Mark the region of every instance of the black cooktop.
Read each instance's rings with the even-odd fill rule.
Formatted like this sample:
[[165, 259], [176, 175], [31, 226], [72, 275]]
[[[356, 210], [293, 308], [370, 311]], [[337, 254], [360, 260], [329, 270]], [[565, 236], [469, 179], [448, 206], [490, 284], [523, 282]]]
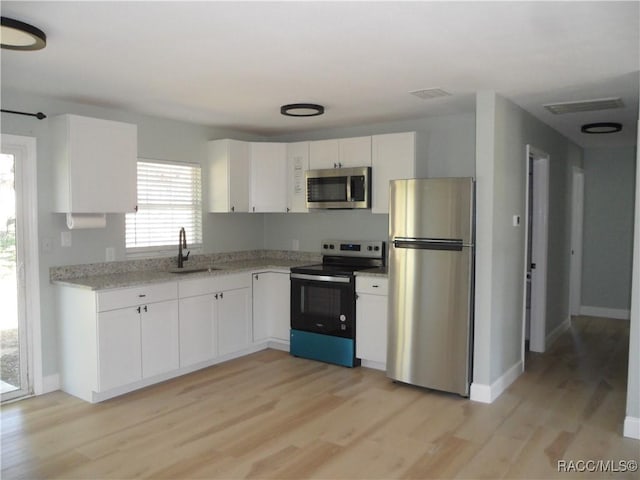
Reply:
[[312, 265], [308, 265], [291, 268], [291, 272], [316, 275], [351, 275], [356, 271], [367, 269], [375, 268], [375, 265], [339, 265], [317, 264]]

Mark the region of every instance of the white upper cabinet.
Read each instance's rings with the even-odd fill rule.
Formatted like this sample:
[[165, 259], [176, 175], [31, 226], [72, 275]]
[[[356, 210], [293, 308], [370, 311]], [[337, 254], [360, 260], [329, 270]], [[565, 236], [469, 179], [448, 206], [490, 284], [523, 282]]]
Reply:
[[359, 137], [340, 139], [339, 142], [339, 150], [340, 154], [339, 161], [339, 167], [344, 168], [372, 166], [372, 137], [368, 136], [364, 137]]
[[306, 186], [305, 173], [309, 168], [309, 142], [287, 143], [287, 211], [294, 213], [304, 213], [308, 212], [306, 205]]
[[376, 135], [372, 137], [372, 188], [373, 192], [372, 201], [372, 213], [388, 213], [389, 193], [389, 181], [397, 179], [415, 178], [416, 172], [416, 136], [415, 132], [403, 132], [390, 134]]
[[55, 181], [55, 200], [54, 211], [66, 213], [116, 213], [133, 212], [137, 203], [137, 125], [67, 114], [51, 118], [52, 144]]
[[309, 142], [309, 149], [310, 169], [346, 168], [355, 167], [371, 166], [371, 136], [365, 137], [359, 137], [313, 141]]
[[287, 208], [287, 145], [283, 143], [252, 142], [250, 146], [250, 200], [251, 212], [285, 212]]
[[246, 142], [228, 139], [209, 141], [208, 160], [208, 174], [209, 190], [208, 207], [209, 211], [214, 213], [229, 212], [249, 212], [249, 183], [250, 161], [250, 144]]
[[339, 152], [338, 139], [329, 139], [331, 140], [309, 141], [309, 155], [310, 169], [315, 170], [320, 169], [337, 168], [339, 161]]

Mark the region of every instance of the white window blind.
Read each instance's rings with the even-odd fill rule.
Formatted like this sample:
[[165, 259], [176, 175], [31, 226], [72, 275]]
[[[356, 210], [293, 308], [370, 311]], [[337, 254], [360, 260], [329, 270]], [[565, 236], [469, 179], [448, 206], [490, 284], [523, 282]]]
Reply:
[[138, 160], [137, 165], [137, 181], [138, 199], [137, 212], [126, 214], [126, 249], [135, 249], [160, 250], [152, 247], [177, 246], [180, 228], [185, 227], [189, 247], [197, 247], [202, 245], [202, 213], [201, 170], [199, 165], [187, 163], [172, 163], [144, 160]]

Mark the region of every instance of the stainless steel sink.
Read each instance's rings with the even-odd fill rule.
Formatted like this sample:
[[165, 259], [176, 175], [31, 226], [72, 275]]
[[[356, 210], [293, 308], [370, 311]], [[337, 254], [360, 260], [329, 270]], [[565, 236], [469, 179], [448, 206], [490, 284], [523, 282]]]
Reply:
[[220, 270], [216, 268], [204, 267], [195, 267], [191, 268], [187, 267], [188, 268], [175, 268], [169, 269], [169, 273], [184, 274], [197, 273], [204, 272], [208, 272], [216, 270]]

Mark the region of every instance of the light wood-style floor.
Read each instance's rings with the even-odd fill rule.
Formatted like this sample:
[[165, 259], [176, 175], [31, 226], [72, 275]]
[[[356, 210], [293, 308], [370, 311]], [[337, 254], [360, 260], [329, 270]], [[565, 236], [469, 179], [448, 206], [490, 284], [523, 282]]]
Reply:
[[[525, 373], [493, 404], [485, 405], [450, 395], [392, 383], [380, 372], [364, 368], [349, 369], [292, 357], [280, 351], [267, 350], [93, 406], [60, 392], [2, 406], [2, 478], [281, 478], [286, 479], [303, 478], [520, 478], [585, 477], [557, 472], [557, 460], [640, 460], [640, 442], [622, 437], [626, 397], [628, 322], [579, 316], [546, 355], [529, 354]], [[638, 473], [594, 473], [590, 477], [638, 478]]]

